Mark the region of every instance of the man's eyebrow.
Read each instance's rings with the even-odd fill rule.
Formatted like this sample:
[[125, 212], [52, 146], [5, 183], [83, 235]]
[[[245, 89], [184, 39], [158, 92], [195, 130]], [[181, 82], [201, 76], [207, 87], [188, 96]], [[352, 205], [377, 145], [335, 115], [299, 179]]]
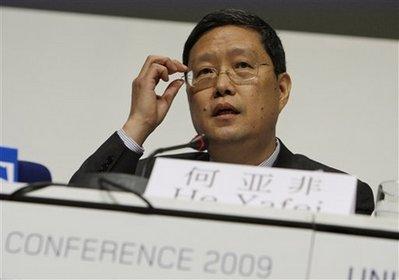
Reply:
[[253, 51], [247, 48], [246, 48], [237, 47], [233, 48], [229, 50], [228, 49], [228, 54], [231, 55], [240, 55], [242, 54], [256, 56], [256, 53]]
[[196, 57], [194, 57], [193, 62], [194, 63], [201, 61], [208, 61], [216, 58], [216, 55], [214, 53], [206, 52], [204, 53], [203, 53]]
[[[257, 53], [245, 47], [236, 47], [229, 49], [227, 52], [227, 54], [232, 56], [237, 55], [242, 55], [242, 54], [246, 55], [250, 55], [256, 57], [257, 55]], [[203, 61], [208, 61], [213, 60], [217, 58], [217, 56], [215, 53], [211, 52], [205, 52], [193, 58], [192, 63], [194, 64]]]

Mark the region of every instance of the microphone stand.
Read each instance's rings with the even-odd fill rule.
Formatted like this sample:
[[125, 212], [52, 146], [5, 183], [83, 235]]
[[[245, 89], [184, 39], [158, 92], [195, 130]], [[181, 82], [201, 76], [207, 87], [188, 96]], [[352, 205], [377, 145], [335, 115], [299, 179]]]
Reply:
[[198, 151], [203, 151], [207, 149], [208, 143], [206, 138], [204, 134], [200, 134], [195, 137], [189, 142], [185, 144], [178, 145], [161, 148], [159, 148], [153, 151], [145, 160], [142, 171], [140, 176], [142, 177], [146, 177], [146, 176], [148, 165], [157, 154], [163, 153], [169, 151], [176, 150], [184, 148], [192, 148]]

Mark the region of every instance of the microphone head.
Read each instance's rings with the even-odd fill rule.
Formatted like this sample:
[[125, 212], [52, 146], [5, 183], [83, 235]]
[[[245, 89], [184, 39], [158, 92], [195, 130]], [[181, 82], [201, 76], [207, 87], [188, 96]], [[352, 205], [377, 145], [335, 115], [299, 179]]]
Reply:
[[189, 146], [190, 147], [198, 151], [203, 151], [207, 149], [208, 147], [208, 142], [206, 137], [205, 134], [199, 134], [196, 136], [190, 141]]

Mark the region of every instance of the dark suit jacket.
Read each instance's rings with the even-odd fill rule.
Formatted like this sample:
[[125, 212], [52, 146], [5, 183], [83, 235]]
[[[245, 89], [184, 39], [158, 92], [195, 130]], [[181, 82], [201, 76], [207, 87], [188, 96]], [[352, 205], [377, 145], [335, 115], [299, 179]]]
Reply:
[[[98, 172], [114, 172], [131, 174], [142, 175], [144, 169], [145, 177], [149, 177], [156, 158], [139, 160], [141, 155], [135, 153], [126, 147], [118, 135], [115, 132], [105, 143], [100, 146], [95, 153], [88, 158], [71, 178], [70, 183], [74, 183], [78, 181], [79, 176], [85, 173]], [[286, 148], [284, 144], [280, 141], [281, 146], [279, 154], [273, 166], [274, 167], [293, 169], [310, 170], [322, 170], [328, 172], [345, 173], [310, 159], [303, 155], [299, 154], [294, 154]], [[356, 213], [361, 214], [371, 214], [374, 209], [374, 198], [371, 188], [364, 182], [358, 180], [357, 186]], [[172, 155], [167, 155], [166, 157], [182, 159], [198, 160], [203, 161], [209, 161], [209, 153], [195, 152], [193, 153], [188, 153]]]

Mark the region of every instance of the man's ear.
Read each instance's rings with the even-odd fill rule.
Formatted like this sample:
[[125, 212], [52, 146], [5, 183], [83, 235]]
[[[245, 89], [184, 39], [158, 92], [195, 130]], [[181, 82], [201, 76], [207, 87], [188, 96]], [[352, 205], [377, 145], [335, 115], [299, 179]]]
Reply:
[[291, 89], [291, 80], [290, 75], [286, 72], [279, 74], [277, 79], [278, 83], [279, 101], [279, 113], [281, 112], [287, 103], [288, 101]]

